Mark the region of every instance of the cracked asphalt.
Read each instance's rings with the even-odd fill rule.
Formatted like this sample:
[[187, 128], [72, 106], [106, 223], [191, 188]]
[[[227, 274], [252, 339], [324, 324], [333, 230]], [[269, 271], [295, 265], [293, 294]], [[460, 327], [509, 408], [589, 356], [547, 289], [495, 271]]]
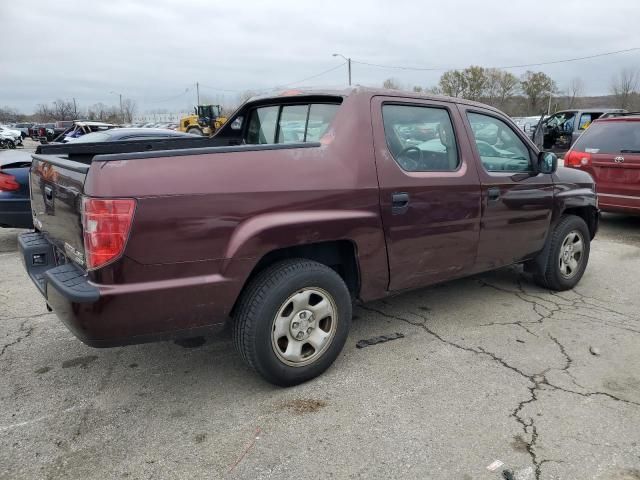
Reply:
[[[81, 479], [306, 478], [501, 479], [506, 469], [519, 479], [640, 479], [640, 218], [605, 215], [584, 278], [574, 291], [553, 294], [534, 286], [520, 268], [514, 267], [405, 294], [356, 308], [352, 331], [343, 352], [332, 368], [318, 379], [291, 389], [274, 388], [249, 371], [235, 354], [228, 334], [178, 344], [169, 342], [100, 350], [83, 345], [45, 308], [43, 300], [25, 276], [16, 251], [17, 230], [0, 230], [0, 479]], [[358, 350], [356, 341], [397, 332], [405, 337]], [[497, 459], [505, 464], [493, 472], [486, 467]]]

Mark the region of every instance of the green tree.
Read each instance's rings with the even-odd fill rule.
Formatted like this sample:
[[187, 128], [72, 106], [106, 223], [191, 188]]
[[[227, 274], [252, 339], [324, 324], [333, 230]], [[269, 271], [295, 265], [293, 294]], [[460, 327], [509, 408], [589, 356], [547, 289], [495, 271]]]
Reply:
[[470, 66], [463, 71], [462, 74], [464, 78], [465, 88], [463, 92], [463, 97], [470, 100], [479, 101], [484, 95], [488, 80], [485, 71], [485, 69], [479, 66]]
[[527, 71], [521, 78], [521, 85], [522, 91], [527, 98], [528, 104], [528, 113], [540, 113], [543, 100], [557, 91], [557, 87], [555, 81], [544, 73], [542, 72], [537, 72]]
[[456, 70], [450, 70], [441, 75], [439, 82], [439, 91], [444, 95], [452, 97], [462, 97], [467, 88], [467, 81], [463, 72]]

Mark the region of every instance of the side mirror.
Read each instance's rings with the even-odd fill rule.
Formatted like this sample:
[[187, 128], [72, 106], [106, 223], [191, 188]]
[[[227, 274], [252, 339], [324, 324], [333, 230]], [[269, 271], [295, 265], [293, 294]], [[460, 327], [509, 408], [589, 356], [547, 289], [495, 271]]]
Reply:
[[558, 162], [558, 157], [554, 153], [542, 151], [538, 154], [537, 163], [537, 169], [539, 173], [548, 174], [552, 174], [557, 170]]

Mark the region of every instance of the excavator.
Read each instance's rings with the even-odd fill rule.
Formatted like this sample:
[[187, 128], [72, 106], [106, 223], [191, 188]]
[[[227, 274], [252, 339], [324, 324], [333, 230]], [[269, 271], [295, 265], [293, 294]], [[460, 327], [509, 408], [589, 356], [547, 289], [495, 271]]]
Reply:
[[199, 105], [194, 108], [194, 113], [181, 118], [179, 123], [178, 130], [184, 132], [202, 136], [202, 135], [211, 136], [228, 120], [222, 113], [220, 105]]

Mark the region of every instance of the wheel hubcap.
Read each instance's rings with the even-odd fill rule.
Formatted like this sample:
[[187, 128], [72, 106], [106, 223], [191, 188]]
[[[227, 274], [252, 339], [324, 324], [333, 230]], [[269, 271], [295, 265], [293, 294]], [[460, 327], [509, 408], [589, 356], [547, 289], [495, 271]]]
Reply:
[[561, 275], [566, 278], [571, 278], [576, 275], [581, 265], [583, 257], [584, 240], [581, 233], [577, 231], [571, 231], [564, 239], [560, 249], [559, 258], [559, 267]]
[[272, 329], [272, 347], [278, 359], [289, 366], [302, 366], [310, 364], [319, 358], [326, 350], [335, 336], [337, 321], [337, 309], [331, 296], [325, 290], [315, 287], [300, 290], [289, 297], [282, 305], [274, 319]]

